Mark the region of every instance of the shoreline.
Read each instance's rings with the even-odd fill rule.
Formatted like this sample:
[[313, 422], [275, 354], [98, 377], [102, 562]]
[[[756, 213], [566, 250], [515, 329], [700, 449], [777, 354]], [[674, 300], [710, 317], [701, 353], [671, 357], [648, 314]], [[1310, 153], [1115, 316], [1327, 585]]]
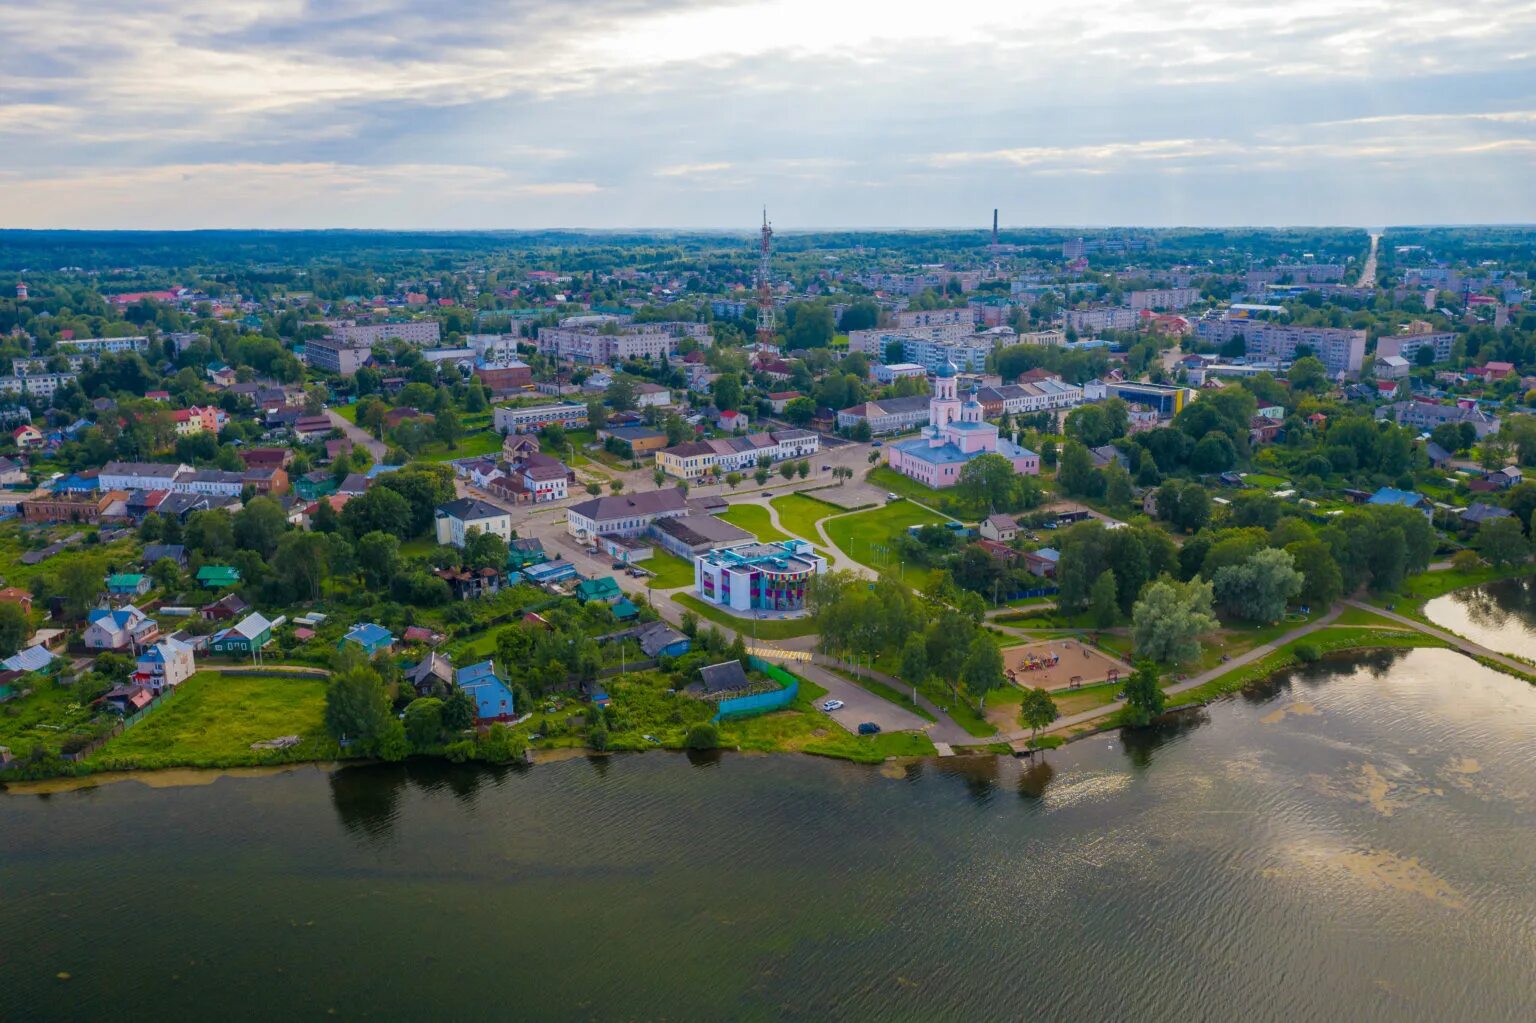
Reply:
[[[1536, 685], [1536, 672], [1524, 674], [1489, 658], [1459, 648], [1430, 633], [1407, 628], [1397, 631], [1384, 628], [1337, 626], [1359, 630], [1340, 646], [1328, 646], [1320, 631], [1285, 644], [1256, 661], [1238, 667], [1195, 688], [1173, 695], [1160, 718], [1207, 706], [1290, 669], [1307, 664], [1389, 649], [1450, 649], [1490, 669]], [[279, 757], [268, 763], [252, 763], [248, 757], [231, 758], [226, 763], [173, 763], [145, 768], [92, 767], [82, 764], [69, 771], [10, 780], [0, 772], [0, 795], [46, 794], [137, 780], [152, 787], [209, 784], [223, 777], [252, 777], [308, 769], [337, 768], [374, 762], [374, 757], [330, 757], [284, 760]], [[1046, 744], [1016, 748], [1000, 735], [954, 747], [954, 757], [1027, 756], [1062, 748], [1076, 741], [1129, 727], [1120, 720], [1123, 710], [1118, 708], [1056, 732], [1046, 731], [1039, 736]], [[501, 766], [520, 763], [535, 766], [583, 757], [650, 752], [657, 749], [675, 753], [688, 751], [669, 747], [596, 750], [582, 744], [528, 749], [523, 758], [506, 762], [470, 761]], [[935, 758], [931, 755], [889, 755], [873, 759], [811, 749], [769, 749], [722, 746], [713, 752], [754, 755], [803, 755], [875, 766], [901, 761]], [[1439, 596], [1500, 581], [1492, 578], [1442, 592]], [[442, 754], [416, 754], [417, 759], [450, 760]], [[1318, 656], [1311, 658], [1301, 657], [1300, 648], [1310, 646]], [[1454, 636], [1448, 629], [1428, 623]]]

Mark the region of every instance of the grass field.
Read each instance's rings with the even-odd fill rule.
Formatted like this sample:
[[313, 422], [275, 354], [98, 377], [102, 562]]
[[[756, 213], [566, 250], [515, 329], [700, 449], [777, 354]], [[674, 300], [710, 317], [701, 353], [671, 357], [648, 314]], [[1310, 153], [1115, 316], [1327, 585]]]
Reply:
[[761, 506], [749, 504], [737, 504], [729, 507], [727, 511], [718, 517], [749, 532], [760, 540], [767, 541], [791, 539], [788, 535], [773, 527], [768, 511]]
[[958, 516], [960, 511], [953, 499], [897, 472], [884, 465], [879, 465], [869, 471], [865, 477], [869, 483], [886, 491], [927, 505], [947, 514]]
[[844, 509], [826, 502], [798, 493], [773, 498], [770, 502], [779, 516], [780, 523], [793, 534], [812, 543], [821, 543], [814, 524], [830, 515], [843, 513]]
[[493, 431], [484, 431], [463, 436], [452, 449], [440, 444], [434, 444], [417, 456], [418, 460], [428, 462], [441, 462], [465, 458], [476, 457], [501, 452], [503, 437]]
[[[690, 594], [675, 594], [671, 599], [704, 619], [734, 630], [750, 641], [754, 633], [754, 623], [752, 619], [739, 618], [715, 607]], [[806, 618], [790, 620], [758, 620], [755, 625], [756, 637], [763, 640], [779, 640], [814, 634], [817, 629], [813, 620]]]
[[338, 404], [330, 406], [330, 411], [333, 411], [342, 418], [355, 425], [357, 420], [358, 404]]
[[[95, 768], [123, 769], [180, 766], [222, 766], [316, 759], [336, 755], [337, 745], [325, 732], [323, 721], [326, 680], [251, 676], [199, 672], [180, 686], [173, 700], [104, 746], [89, 762]], [[287, 751], [252, 751], [251, 743], [287, 735], [298, 735], [302, 742]]]
[[650, 582], [654, 589], [668, 589], [692, 585], [694, 578], [694, 569], [693, 564], [658, 548], [649, 559], [638, 564], [656, 574]]
[[909, 502], [898, 502], [833, 519], [824, 526], [833, 543], [855, 560], [891, 575], [899, 574], [903, 581], [916, 588], [924, 588], [936, 580], [939, 574], [937, 570], [915, 567], [901, 568], [891, 548], [896, 538], [904, 534], [909, 526], [942, 523], [944, 519]]

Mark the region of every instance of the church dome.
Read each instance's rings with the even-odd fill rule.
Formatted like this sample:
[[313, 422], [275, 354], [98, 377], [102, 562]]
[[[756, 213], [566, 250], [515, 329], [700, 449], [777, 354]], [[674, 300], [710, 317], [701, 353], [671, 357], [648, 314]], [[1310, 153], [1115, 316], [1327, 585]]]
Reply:
[[952, 361], [946, 360], [943, 366], [939, 368], [936, 375], [941, 378], [952, 378], [956, 376], [958, 371]]

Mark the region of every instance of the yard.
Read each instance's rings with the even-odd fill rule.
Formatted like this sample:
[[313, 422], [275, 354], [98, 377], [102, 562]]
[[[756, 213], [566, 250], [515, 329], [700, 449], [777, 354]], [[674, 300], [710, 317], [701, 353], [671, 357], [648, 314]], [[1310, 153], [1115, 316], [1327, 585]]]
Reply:
[[937, 580], [939, 571], [915, 566], [908, 568], [901, 565], [894, 551], [895, 542], [910, 526], [943, 523], [944, 518], [908, 502], [902, 501], [832, 519], [823, 525], [832, 542], [854, 560], [878, 569], [887, 574], [896, 574], [912, 587], [923, 589]]
[[761, 541], [787, 540], [791, 538], [773, 526], [767, 509], [756, 504], [732, 504], [719, 518], [753, 534]]
[[695, 573], [693, 564], [677, 556], [657, 548], [650, 558], [638, 564], [656, 574], [648, 583], [653, 589], [669, 589], [693, 585]]
[[[326, 734], [323, 723], [326, 683], [324, 678], [294, 678], [224, 674], [203, 670], [181, 684], [172, 700], [107, 744], [87, 762], [96, 769], [125, 769], [182, 766], [230, 766], [318, 759], [337, 756], [337, 744]], [[299, 744], [287, 750], [251, 750], [252, 743], [288, 735], [300, 736]]]
[[488, 430], [469, 434], [463, 437], [451, 448], [439, 443], [432, 444], [417, 456], [417, 460], [427, 462], [442, 462], [489, 455], [499, 453], [502, 448], [502, 436], [493, 431]]
[[780, 523], [793, 534], [815, 544], [821, 543], [815, 523], [831, 515], [844, 513], [845, 509], [799, 493], [795, 493], [773, 498], [770, 502], [779, 516]]
[[866, 476], [867, 481], [872, 485], [899, 496], [925, 504], [947, 514], [959, 514], [958, 503], [948, 496], [881, 464], [870, 470]]

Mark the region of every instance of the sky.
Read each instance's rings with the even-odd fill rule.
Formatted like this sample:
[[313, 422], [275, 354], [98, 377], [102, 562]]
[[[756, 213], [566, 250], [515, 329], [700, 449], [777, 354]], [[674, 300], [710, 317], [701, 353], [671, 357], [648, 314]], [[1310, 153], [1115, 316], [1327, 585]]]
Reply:
[[0, 228], [752, 228], [766, 204], [777, 229], [988, 226], [995, 207], [1004, 226], [1536, 223], [1536, 5], [1527, 0], [972, 0], [955, 6], [899, 0], [326, 0], [52, 0], [0, 5], [0, 36], [10, 44], [0, 67]]

